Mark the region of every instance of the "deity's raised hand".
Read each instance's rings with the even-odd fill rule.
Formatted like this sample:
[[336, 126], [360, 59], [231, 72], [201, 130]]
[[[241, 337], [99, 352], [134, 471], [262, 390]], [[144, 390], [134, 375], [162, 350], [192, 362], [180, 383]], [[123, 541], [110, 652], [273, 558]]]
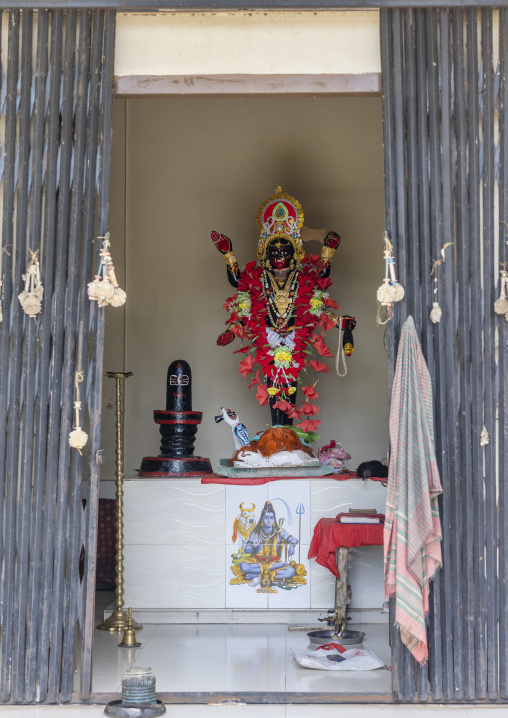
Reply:
[[219, 233], [215, 231], [211, 231], [211, 238], [213, 243], [220, 252], [224, 254], [232, 250], [232, 245], [231, 240], [224, 235]]
[[330, 230], [324, 240], [324, 245], [321, 251], [321, 260], [325, 266], [325, 268], [322, 274], [323, 277], [328, 277], [330, 272], [330, 266], [335, 252], [341, 241], [341, 237], [336, 233]]
[[341, 241], [341, 237], [336, 233], [330, 230], [326, 236], [324, 241], [324, 245], [332, 249], [336, 249], [339, 245]]

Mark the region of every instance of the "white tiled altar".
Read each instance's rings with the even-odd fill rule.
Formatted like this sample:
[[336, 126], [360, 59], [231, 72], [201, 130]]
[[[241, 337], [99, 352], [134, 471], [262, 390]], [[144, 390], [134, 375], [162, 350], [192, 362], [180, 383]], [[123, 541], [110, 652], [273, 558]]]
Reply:
[[[124, 604], [135, 609], [138, 620], [158, 623], [287, 622], [315, 621], [316, 615], [333, 606], [335, 579], [329, 571], [307, 557], [313, 529], [320, 517], [331, 517], [350, 508], [375, 508], [384, 513], [386, 489], [378, 482], [353, 480], [339, 481], [331, 478], [280, 480], [258, 486], [238, 485], [202, 484], [200, 479], [136, 478], [126, 478], [124, 485]], [[275, 593], [259, 593], [249, 584], [233, 584], [232, 557], [239, 548], [232, 540], [233, 524], [242, 503], [249, 507], [254, 504], [257, 519], [266, 500], [271, 501], [284, 530], [299, 539], [293, 559], [305, 568], [304, 582], [285, 591], [281, 585]], [[382, 546], [351, 548], [348, 580], [352, 588], [351, 612], [356, 623], [384, 622], [387, 618], [379, 613], [383, 600], [383, 571]]]

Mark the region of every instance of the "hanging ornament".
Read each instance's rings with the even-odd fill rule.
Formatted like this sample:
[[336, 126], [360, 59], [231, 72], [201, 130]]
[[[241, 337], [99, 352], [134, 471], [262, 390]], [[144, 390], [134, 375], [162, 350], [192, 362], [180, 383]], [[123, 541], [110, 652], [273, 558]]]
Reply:
[[44, 290], [40, 277], [40, 268], [38, 259], [39, 249], [34, 252], [30, 250], [31, 256], [31, 260], [27, 267], [26, 274], [21, 275], [25, 283], [25, 288], [18, 296], [19, 301], [25, 313], [35, 319], [36, 315], [40, 313], [41, 309]]
[[484, 424], [480, 437], [480, 446], [483, 447], [489, 444], [490, 440], [488, 432], [486, 427]]
[[126, 303], [126, 292], [120, 288], [117, 280], [113, 264], [109, 256], [108, 269], [108, 277], [112, 285], [114, 290], [113, 294], [109, 300], [110, 306], [119, 307]]
[[508, 272], [504, 268], [500, 273], [500, 294], [499, 298], [495, 300], [494, 305], [494, 309], [496, 313], [501, 314], [505, 314], [505, 317], [508, 319], [506, 316], [508, 312], [508, 300], [506, 296], [508, 288]]
[[103, 307], [109, 305], [117, 307], [122, 306], [126, 301], [126, 292], [120, 288], [117, 281], [111, 256], [109, 251], [110, 243], [109, 238], [111, 233], [107, 232], [105, 238], [98, 238], [104, 240], [100, 252], [100, 260], [98, 272], [95, 276], [94, 280], [88, 284], [88, 296], [91, 301], [98, 301], [98, 306]]
[[83, 372], [76, 372], [75, 378], [76, 398], [74, 403], [75, 419], [75, 426], [69, 435], [69, 444], [72, 448], [76, 448], [81, 455], [81, 450], [86, 444], [88, 440], [88, 435], [81, 429], [80, 422], [80, 413], [81, 405], [79, 388], [79, 384], [84, 380], [84, 376]]
[[339, 317], [336, 325], [339, 330], [338, 348], [335, 362], [336, 371], [339, 377], [344, 377], [347, 373], [346, 357], [351, 355], [354, 350], [354, 342], [352, 332], [356, 325], [356, 319], [353, 317], [344, 315]]
[[438, 281], [437, 272], [438, 268], [445, 260], [445, 249], [455, 243], [452, 242], [444, 244], [441, 250], [441, 259], [434, 260], [431, 272], [431, 278], [434, 274], [434, 291], [433, 289], [434, 298], [433, 305], [430, 314], [430, 320], [434, 323], [439, 323], [442, 316], [442, 311], [438, 301]]
[[401, 301], [405, 295], [405, 291], [402, 285], [397, 282], [396, 278], [392, 244], [388, 237], [386, 230], [384, 236], [385, 250], [384, 248], [385, 268], [385, 276], [383, 280], [383, 284], [377, 289], [378, 310], [376, 322], [382, 325], [387, 323], [392, 317], [392, 306], [394, 302]]
[[10, 254], [7, 249], [7, 247], [1, 247], [0, 250], [0, 323], [4, 322], [3, 321], [2, 298], [2, 279], [1, 281], [2, 273], [2, 262], [3, 254], [4, 252], [10, 256]]
[[430, 318], [433, 323], [437, 323], [441, 321], [442, 312], [441, 308], [438, 302], [436, 300], [433, 304], [433, 305], [432, 309], [430, 313]]

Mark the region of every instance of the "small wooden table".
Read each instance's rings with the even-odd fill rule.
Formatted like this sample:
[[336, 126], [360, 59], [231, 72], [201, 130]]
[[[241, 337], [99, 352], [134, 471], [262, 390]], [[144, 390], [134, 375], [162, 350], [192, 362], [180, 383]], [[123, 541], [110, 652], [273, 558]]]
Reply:
[[330, 570], [336, 576], [335, 595], [335, 611], [344, 623], [346, 615], [347, 600], [347, 569], [350, 547], [377, 545], [383, 545], [383, 524], [345, 524], [334, 518], [321, 518], [314, 528], [313, 536], [308, 553], [308, 558], [316, 558], [316, 562]]

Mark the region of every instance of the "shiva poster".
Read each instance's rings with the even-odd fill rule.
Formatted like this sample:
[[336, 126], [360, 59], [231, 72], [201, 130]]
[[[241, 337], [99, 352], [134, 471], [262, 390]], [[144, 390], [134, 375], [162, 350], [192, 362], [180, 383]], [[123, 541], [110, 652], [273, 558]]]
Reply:
[[230, 549], [226, 554], [227, 570], [226, 588], [227, 604], [246, 607], [270, 605], [304, 607], [308, 604], [308, 553], [307, 525], [309, 521], [309, 492], [306, 486], [295, 487], [294, 482], [282, 481], [262, 486], [242, 486], [228, 487], [228, 494], [234, 489], [227, 498], [226, 523], [226, 539]]

